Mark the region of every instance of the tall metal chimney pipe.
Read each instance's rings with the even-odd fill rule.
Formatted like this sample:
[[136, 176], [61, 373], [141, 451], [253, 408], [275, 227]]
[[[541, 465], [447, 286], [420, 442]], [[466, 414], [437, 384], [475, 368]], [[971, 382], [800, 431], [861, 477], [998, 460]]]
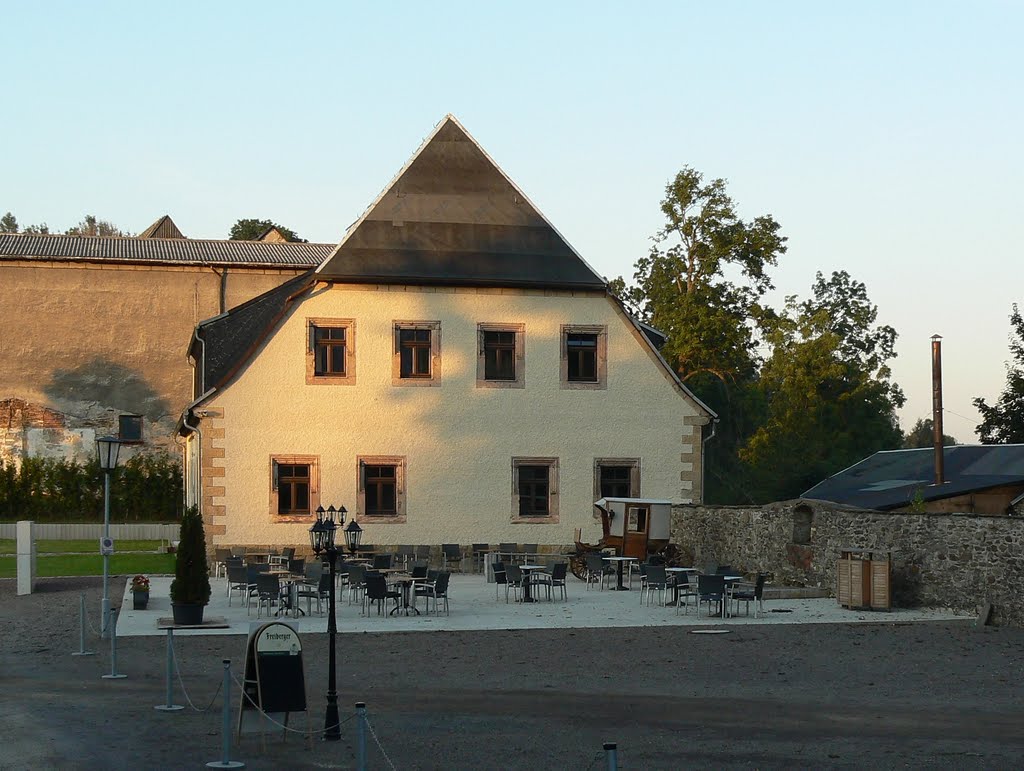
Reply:
[[944, 481], [943, 415], [942, 400], [941, 335], [932, 335], [932, 391], [933, 413], [933, 435], [934, 457], [935, 485], [942, 485]]

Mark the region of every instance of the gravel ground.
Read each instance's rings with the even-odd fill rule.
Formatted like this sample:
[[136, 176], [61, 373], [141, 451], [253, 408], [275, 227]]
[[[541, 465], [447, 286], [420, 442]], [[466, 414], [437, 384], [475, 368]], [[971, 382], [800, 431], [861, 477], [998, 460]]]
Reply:
[[[725, 768], [1017, 768], [1024, 758], [1024, 711], [1019, 693], [1024, 666], [1024, 631], [959, 623], [743, 626], [721, 635], [692, 635], [689, 628], [584, 629], [432, 633], [349, 634], [338, 637], [340, 701], [344, 720], [361, 699], [384, 754], [370, 738], [368, 768], [427, 769], [527, 768], [600, 769], [602, 742], [617, 741], [622, 769]], [[0, 768], [115, 769], [199, 768], [221, 758], [221, 699], [217, 693], [226, 657], [239, 673], [246, 645], [243, 637], [179, 637], [174, 646], [190, 701], [211, 711], [156, 712], [152, 707], [165, 702], [165, 639], [149, 637], [121, 639], [117, 663], [126, 680], [101, 679], [111, 669], [107, 646], [90, 635], [94, 657], [76, 657], [80, 592], [95, 620], [102, 592], [100, 579], [42, 579], [37, 594], [16, 598], [14, 580], [0, 580], [0, 711], [4, 726]], [[256, 769], [354, 768], [354, 721], [344, 724], [340, 743], [270, 735], [264, 749], [256, 736], [245, 736], [231, 754]], [[327, 637], [307, 633], [304, 659], [312, 725], [323, 723]], [[186, 701], [176, 682], [174, 701]]]

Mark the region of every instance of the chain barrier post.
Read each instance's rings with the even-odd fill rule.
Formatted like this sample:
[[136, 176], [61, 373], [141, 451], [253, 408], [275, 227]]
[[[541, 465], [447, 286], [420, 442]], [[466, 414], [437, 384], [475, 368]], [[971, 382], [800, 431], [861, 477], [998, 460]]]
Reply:
[[617, 743], [605, 742], [603, 746], [606, 758], [607, 766], [608, 771], [617, 771], [618, 767], [617, 758]]
[[358, 771], [366, 771], [366, 705], [362, 702], [356, 702], [357, 728], [357, 754], [356, 767]]
[[77, 652], [72, 652], [71, 656], [87, 656], [94, 655], [93, 651], [86, 650], [85, 645], [86, 605], [84, 592], [80, 594], [80, 622], [79, 637], [80, 647]]
[[231, 706], [231, 684], [230, 659], [223, 659], [224, 675], [222, 687], [224, 695], [222, 714], [222, 756], [220, 761], [213, 761], [206, 764], [207, 768], [232, 769], [246, 768], [245, 762], [230, 760], [231, 726], [230, 710]]
[[153, 708], [159, 711], [170, 712], [183, 710], [185, 706], [172, 704], [172, 680], [174, 671], [173, 642], [173, 628], [168, 626], [167, 631], [166, 662], [166, 703]]
[[117, 674], [116, 630], [118, 614], [118, 609], [111, 608], [109, 612], [110, 617], [106, 626], [109, 633], [111, 660], [111, 670], [110, 674], [101, 675], [102, 679], [118, 679], [127, 678], [126, 674]]

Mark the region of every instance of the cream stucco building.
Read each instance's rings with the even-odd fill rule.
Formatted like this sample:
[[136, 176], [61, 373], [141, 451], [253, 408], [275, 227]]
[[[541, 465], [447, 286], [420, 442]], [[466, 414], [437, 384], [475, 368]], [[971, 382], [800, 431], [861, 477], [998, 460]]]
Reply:
[[384, 545], [497, 542], [569, 544], [580, 527], [586, 539], [600, 535], [591, 504], [602, 495], [632, 495], [686, 502], [701, 500], [702, 429], [715, 415], [683, 386], [656, 350], [660, 335], [635, 321], [598, 277], [454, 119], [448, 115], [319, 267], [200, 325], [194, 334], [195, 400], [181, 418], [188, 502], [201, 505], [211, 545], [305, 544], [316, 506], [345, 506], [364, 528], [364, 542]]

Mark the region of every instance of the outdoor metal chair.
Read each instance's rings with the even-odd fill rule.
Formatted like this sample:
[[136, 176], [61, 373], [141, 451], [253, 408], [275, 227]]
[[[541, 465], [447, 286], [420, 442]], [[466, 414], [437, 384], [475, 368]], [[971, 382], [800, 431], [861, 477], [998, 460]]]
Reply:
[[288, 547], [281, 550], [280, 554], [269, 556], [268, 563], [273, 566], [280, 567], [288, 567], [290, 560], [294, 557], [295, 547]]
[[384, 607], [388, 600], [394, 600], [396, 609], [401, 597], [401, 592], [389, 589], [385, 578], [383, 574], [371, 571], [366, 573], [365, 580], [365, 590], [362, 604], [363, 610], [366, 614], [370, 605], [377, 602], [378, 615], [382, 615]]
[[678, 613], [680, 607], [684, 607], [688, 610], [690, 598], [698, 599], [698, 593], [695, 585], [691, 583], [688, 574], [684, 572], [675, 574], [674, 588], [677, 596], [676, 611]]
[[754, 603], [755, 618], [757, 618], [763, 610], [763, 591], [767, 576], [763, 573], [758, 573], [754, 584], [746, 584], [734, 586], [731, 596], [732, 599], [736, 601], [736, 610], [738, 614], [740, 601], [746, 602], [746, 612], [749, 616], [750, 608], [750, 602]]
[[512, 590], [514, 596], [517, 602], [523, 587], [523, 573], [519, 566], [514, 564], [508, 564], [505, 566], [506, 600], [507, 603], [509, 590]]
[[540, 587], [544, 587], [547, 591], [548, 598], [550, 601], [554, 589], [560, 589], [562, 594], [562, 599], [567, 601], [566, 586], [567, 571], [568, 565], [564, 562], [553, 563], [549, 571], [543, 571], [534, 573], [531, 577], [531, 584]]
[[490, 550], [490, 545], [486, 543], [474, 543], [472, 546], [472, 567], [474, 572], [483, 572], [487, 554]]
[[454, 565], [461, 573], [462, 569], [463, 552], [459, 544], [446, 543], [448, 544], [442, 544], [442, 569], [447, 570], [452, 570]]
[[448, 571], [439, 571], [436, 575], [433, 581], [422, 583], [416, 586], [414, 591], [415, 597], [424, 597], [426, 600], [426, 610], [428, 614], [430, 610], [430, 600], [434, 599], [434, 609], [436, 615], [438, 612], [438, 604], [439, 600], [444, 599], [446, 610], [446, 615], [450, 615], [448, 596], [448, 590], [451, 573]]
[[415, 560], [429, 563], [431, 556], [431, 547], [428, 545], [419, 545], [415, 547]]
[[378, 554], [373, 557], [372, 568], [374, 570], [383, 570], [392, 569], [393, 559], [391, 554]]
[[650, 605], [653, 593], [657, 590], [660, 594], [661, 600], [661, 604], [664, 604], [664, 594], [668, 584], [667, 574], [664, 565], [648, 565], [646, 569], [646, 581], [641, 590], [641, 603], [646, 592], [647, 604]]
[[229, 549], [220, 548], [216, 548], [213, 564], [214, 578], [220, 578], [223, 574], [226, 578], [227, 572], [227, 561], [232, 556]]
[[715, 574], [698, 576], [698, 614], [700, 605], [707, 601], [709, 608], [709, 615], [711, 615], [711, 603], [718, 603], [722, 618], [726, 617], [726, 591], [724, 574]]
[[499, 598], [500, 586], [505, 586], [506, 590], [506, 603], [508, 600], [508, 589], [506, 568], [504, 562], [496, 562], [492, 564], [492, 571], [495, 580], [496, 596], [496, 602]]
[[415, 560], [415, 548], [411, 545], [399, 545], [396, 551], [395, 562], [400, 564], [407, 569], [409, 562]]
[[602, 554], [598, 552], [590, 552], [585, 555], [586, 569], [586, 577], [587, 589], [589, 590], [590, 584], [595, 582], [599, 583], [601, 589], [604, 589], [605, 578], [614, 574], [614, 568], [607, 562], [603, 558]]
[[229, 608], [231, 605], [231, 599], [234, 592], [238, 592], [244, 601], [247, 601], [250, 586], [248, 578], [248, 571], [244, 565], [238, 564], [236, 565], [229, 565], [227, 569], [228, 573], [228, 589], [227, 594]]
[[499, 557], [507, 564], [514, 562], [518, 552], [518, 543], [501, 543], [499, 546]]
[[261, 617], [263, 608], [265, 605], [269, 616], [272, 607], [279, 605], [281, 598], [281, 590], [279, 576], [265, 573], [260, 573], [256, 577], [257, 617]]

